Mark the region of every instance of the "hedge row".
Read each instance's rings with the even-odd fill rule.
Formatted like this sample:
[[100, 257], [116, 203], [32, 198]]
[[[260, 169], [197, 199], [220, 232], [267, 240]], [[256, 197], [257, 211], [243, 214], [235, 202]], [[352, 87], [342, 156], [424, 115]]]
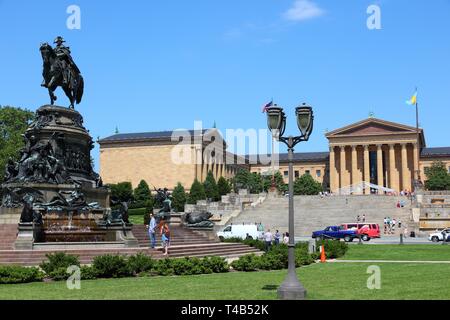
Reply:
[[[95, 257], [91, 266], [81, 266], [80, 271], [82, 280], [89, 280], [101, 278], [116, 278], [148, 275], [146, 276], [192, 275], [228, 272], [230, 267], [225, 259], [218, 257], [169, 259], [155, 260], [145, 254], [140, 253], [127, 258], [119, 255], [105, 255]], [[57, 281], [67, 280], [70, 275], [67, 271], [68, 267], [80, 265], [79, 258], [65, 253], [46, 254], [47, 261], [41, 263], [40, 268], [33, 267], [29, 268], [17, 266], [0, 266], [0, 284], [11, 284], [37, 282], [47, 278]], [[288, 265], [288, 246], [281, 244], [273, 247], [261, 256], [257, 256], [253, 254], [244, 256], [230, 264], [233, 269], [240, 271], [275, 270], [286, 269]], [[319, 256], [319, 251], [309, 255], [307, 243], [298, 243], [295, 248], [295, 256], [296, 268], [313, 263]], [[329, 240], [317, 241], [317, 247], [323, 244], [327, 254], [327, 258], [337, 258], [343, 256], [348, 249], [348, 245], [344, 242]], [[264, 242], [257, 240], [244, 240], [235, 239], [235, 242], [242, 242], [257, 248], [264, 248]]]

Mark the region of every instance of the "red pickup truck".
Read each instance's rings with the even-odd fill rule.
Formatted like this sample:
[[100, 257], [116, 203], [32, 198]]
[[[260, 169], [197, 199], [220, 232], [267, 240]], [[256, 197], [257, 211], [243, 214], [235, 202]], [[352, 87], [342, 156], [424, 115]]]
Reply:
[[380, 238], [381, 236], [380, 228], [378, 224], [374, 223], [345, 223], [340, 226], [345, 230], [352, 230], [356, 231], [357, 235], [361, 235], [361, 239], [364, 241], [370, 241], [370, 239], [376, 238]]

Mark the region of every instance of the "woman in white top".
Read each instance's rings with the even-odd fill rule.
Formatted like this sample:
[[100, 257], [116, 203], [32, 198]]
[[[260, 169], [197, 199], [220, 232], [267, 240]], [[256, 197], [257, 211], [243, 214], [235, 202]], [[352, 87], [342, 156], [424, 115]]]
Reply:
[[284, 235], [283, 239], [283, 243], [285, 244], [289, 244], [289, 234], [287, 231]]

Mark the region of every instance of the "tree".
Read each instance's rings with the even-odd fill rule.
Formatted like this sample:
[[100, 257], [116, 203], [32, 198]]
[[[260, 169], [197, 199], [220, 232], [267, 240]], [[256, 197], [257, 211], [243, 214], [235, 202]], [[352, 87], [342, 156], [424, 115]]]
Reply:
[[133, 193], [132, 184], [129, 182], [120, 182], [122, 183], [114, 184], [109, 184], [108, 186], [110, 187], [111, 191], [111, 197], [116, 200], [123, 202], [128, 202], [133, 200]]
[[309, 174], [304, 174], [304, 175], [297, 179], [294, 183], [294, 194], [297, 195], [316, 195], [323, 191], [323, 189], [322, 184], [314, 180], [314, 178]]
[[[284, 182], [284, 180], [282, 174], [278, 171], [277, 171], [274, 176], [275, 184], [276, 189], [280, 192], [283, 193], [287, 191], [287, 186]], [[273, 176], [271, 175], [267, 175], [263, 177], [263, 187], [265, 192], [267, 192], [272, 186], [272, 182]]]
[[151, 195], [151, 192], [149, 186], [146, 182], [145, 180], [141, 180], [139, 184], [134, 190], [134, 200], [136, 201], [143, 202], [149, 199]]
[[263, 180], [261, 175], [262, 174], [253, 172], [254, 173], [250, 173], [249, 178], [248, 176], [247, 188], [251, 194], [256, 194], [262, 192], [264, 187]]
[[172, 206], [176, 212], [184, 212], [185, 205], [187, 200], [187, 196], [185, 190], [185, 189], [181, 183], [179, 182], [175, 188], [174, 189], [172, 195]]
[[428, 180], [424, 183], [427, 190], [434, 191], [450, 190], [450, 174], [447, 170], [444, 163], [440, 161], [435, 161], [430, 168], [426, 168], [425, 171]]
[[190, 192], [188, 199], [188, 203], [191, 204], [196, 204], [198, 200], [204, 200], [206, 199], [206, 195], [204, 187], [202, 183], [201, 183], [196, 179], [195, 179], [191, 187]]
[[217, 201], [220, 199], [219, 190], [212, 171], [209, 171], [205, 180], [203, 184], [207, 199], [211, 199], [213, 201]]
[[154, 201], [154, 199], [151, 193], [149, 186], [146, 182], [145, 180], [141, 180], [139, 184], [134, 190], [133, 194], [134, 198], [134, 207], [139, 208], [145, 207], [150, 208], [148, 207], [153, 207]]
[[22, 136], [25, 132], [35, 115], [31, 111], [24, 109], [7, 106], [0, 106], [0, 183], [3, 182], [4, 176], [4, 169], [9, 158], [10, 158], [16, 161], [19, 157], [19, 152], [24, 146], [24, 140]]
[[247, 188], [249, 179], [250, 177], [250, 173], [248, 170], [244, 169], [239, 169], [238, 171], [232, 180], [233, 187], [236, 192], [240, 189], [244, 189]]
[[229, 194], [231, 191], [231, 186], [229, 182], [223, 177], [223, 176], [219, 178], [217, 185], [218, 185], [219, 195], [222, 196]]

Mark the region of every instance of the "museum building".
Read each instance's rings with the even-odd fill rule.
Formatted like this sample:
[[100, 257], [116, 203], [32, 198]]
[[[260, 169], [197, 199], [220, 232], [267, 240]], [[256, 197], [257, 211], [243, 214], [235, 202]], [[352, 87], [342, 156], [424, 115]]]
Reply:
[[[434, 161], [442, 161], [450, 173], [450, 147], [427, 148], [423, 129], [418, 130], [414, 127], [375, 118], [370, 118], [329, 132], [325, 136], [328, 140], [329, 152], [296, 153], [294, 157], [294, 174], [296, 178], [309, 173], [329, 191], [336, 193], [353, 186], [354, 194], [383, 193], [390, 189], [396, 192], [403, 190], [412, 191], [417, 183], [426, 179], [425, 168], [430, 167]], [[252, 156], [241, 157], [225, 151], [220, 153], [216, 150], [226, 150], [227, 145], [217, 129], [199, 131], [188, 131], [189, 137], [180, 145], [181, 140], [173, 138], [175, 131], [119, 134], [99, 140], [100, 148], [100, 173], [105, 183], [131, 182], [135, 188], [142, 178], [155, 187], [167, 187], [172, 189], [179, 181], [188, 189], [196, 178], [202, 182], [210, 170], [216, 178], [222, 176], [230, 179], [242, 167], [263, 174], [272, 174], [272, 168], [281, 172], [287, 183], [288, 177], [288, 167], [287, 154], [279, 154], [276, 166]], [[179, 161], [181, 154], [184, 161]]]

